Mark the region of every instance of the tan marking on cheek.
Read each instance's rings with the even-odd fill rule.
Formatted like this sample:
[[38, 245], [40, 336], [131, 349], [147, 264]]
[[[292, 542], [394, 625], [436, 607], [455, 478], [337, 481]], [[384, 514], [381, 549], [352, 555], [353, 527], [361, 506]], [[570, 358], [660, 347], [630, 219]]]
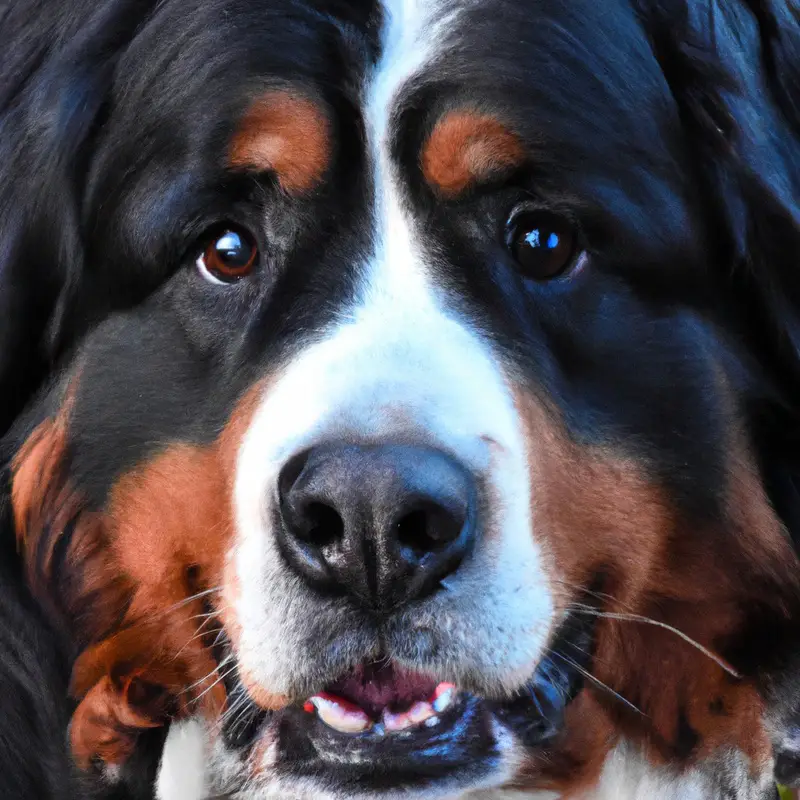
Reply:
[[[110, 556], [103, 515], [86, 510], [84, 499], [71, 483], [64, 464], [67, 449], [69, 412], [74, 396], [74, 382], [68, 391], [61, 409], [54, 417], [44, 420], [29, 437], [14, 458], [12, 465], [12, 502], [18, 546], [25, 568], [28, 585], [41, 604], [55, 617], [69, 625], [76, 644], [89, 642], [106, 635], [120, 619], [132, 593], [132, 586]], [[70, 574], [70, 581], [55, 588], [53, 572], [57, 570]], [[56, 563], [52, 561], [66, 536], [67, 541]]]
[[618, 567], [624, 578], [616, 588], [621, 603], [636, 595], [654, 577], [653, 572], [658, 569], [658, 556], [673, 525], [671, 513], [659, 488], [643, 477], [638, 466], [620, 459], [613, 460], [601, 452], [579, 446], [570, 440], [557, 417], [536, 399], [519, 393], [516, 400], [529, 446], [528, 453], [534, 528], [540, 541], [553, 558], [558, 572], [565, 585], [557, 594], [574, 595], [574, 588], [587, 586], [593, 579], [595, 571]]
[[421, 165], [423, 174], [427, 182], [444, 196], [455, 197], [474, 185], [488, 180], [521, 165], [526, 155], [519, 138], [498, 120], [493, 117], [480, 112], [468, 110], [449, 111], [436, 125], [421, 152]]
[[192, 582], [215, 592], [208, 598], [213, 606], [225, 589], [226, 568], [235, 538], [233, 496], [238, 449], [248, 429], [262, 391], [262, 384], [256, 384], [240, 400], [216, 442], [209, 446], [175, 444], [120, 479], [112, 492], [107, 513], [113, 532], [111, 539], [118, 560], [140, 588], [138, 598], [142, 612], [149, 603], [155, 609], [163, 609], [187, 596], [187, 569], [193, 569]]
[[[670, 625], [711, 650], [743, 629], [751, 592], [773, 584], [776, 614], [783, 613], [781, 597], [796, 591], [798, 579], [792, 572], [797, 560], [766, 496], [747, 450], [731, 442], [727, 505], [716, 520], [689, 521], [673, 506], [665, 489], [648, 477], [644, 466], [602, 448], [579, 444], [570, 438], [556, 414], [528, 393], [518, 392], [516, 398], [528, 445], [534, 532], [556, 566], [561, 608], [578, 600], [598, 572], [605, 576], [603, 611], [638, 614]], [[586, 690], [594, 699], [594, 711], [569, 732], [561, 750], [550, 755], [550, 762], [529, 765], [529, 780], [550, 781], [563, 792], [595, 779], [598, 765], [590, 752], [605, 749], [603, 725], [593, 717], [606, 715], [616, 733], [639, 745], [655, 764], [697, 761], [733, 747], [761, 765], [769, 756], [769, 740], [763, 725], [763, 705], [753, 682], [731, 678], [719, 665], [669, 631], [639, 622], [599, 619], [596, 626], [593, 675], [641, 709], [645, 718], [627, 710], [609, 694], [592, 687]], [[696, 747], [688, 754], [682, 753], [688, 728], [697, 735]], [[598, 733], [592, 746], [582, 747], [583, 733], [596, 725]]]
[[117, 558], [138, 586], [145, 588], [156, 609], [165, 607], [168, 601], [185, 597], [187, 593], [187, 568], [196, 565], [204, 585], [211, 587], [219, 584], [224, 556], [233, 536], [233, 525], [225, 477], [220, 470], [215, 450], [180, 444], [175, 445], [118, 481], [112, 493], [107, 514], [114, 529], [111, 538]]
[[619, 734], [607, 712], [599, 705], [591, 692], [584, 690], [570, 703], [565, 712], [565, 729], [567, 733], [556, 748], [541, 750], [535, 749], [525, 755], [512, 787], [523, 792], [539, 792], [545, 790], [556, 792], [565, 799], [591, 797], [591, 790], [596, 784], [609, 753], [617, 743]]
[[271, 91], [256, 101], [244, 116], [230, 146], [228, 162], [230, 167], [275, 172], [282, 189], [291, 194], [299, 194], [309, 190], [320, 181], [331, 159], [331, 139], [329, 122], [320, 104], [304, 96], [286, 91]]
[[[221, 600], [225, 595], [226, 565], [235, 534], [232, 504], [233, 473], [238, 447], [255, 410], [262, 387], [254, 386], [237, 405], [224, 431], [211, 446], [174, 444], [119, 479], [113, 489], [103, 517], [114, 569], [126, 576], [134, 586], [132, 601], [116, 633], [86, 650], [76, 661], [71, 688], [79, 703], [73, 742], [84, 762], [94, 756], [125, 759], [139, 729], [165, 723], [162, 704], [144, 704], [140, 700], [163, 696], [174, 718], [199, 713], [214, 720], [226, 705], [226, 691], [209, 645], [215, 637], [204, 624], [207, 604], [218, 611], [211, 629], [218, 630]], [[214, 592], [187, 601], [191, 584]]]

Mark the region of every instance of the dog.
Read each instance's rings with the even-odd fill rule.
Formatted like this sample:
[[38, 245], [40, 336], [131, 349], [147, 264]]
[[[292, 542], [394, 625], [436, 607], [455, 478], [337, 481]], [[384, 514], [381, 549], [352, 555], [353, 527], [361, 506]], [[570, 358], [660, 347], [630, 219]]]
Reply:
[[[0, 344], [9, 588], [19, 596], [3, 623], [50, 632], [31, 650], [37, 663], [59, 654], [42, 692], [55, 710], [43, 733], [0, 722], [38, 771], [41, 740], [59, 749], [106, 791], [173, 798], [453, 798], [523, 796], [538, 798], [775, 798], [775, 764], [790, 781], [800, 615], [797, 496], [800, 137], [800, 22], [786, 0], [396, 0], [72, 0], [22, 0], [2, 10]], [[31, 780], [18, 765], [8, 796], [24, 797]]]

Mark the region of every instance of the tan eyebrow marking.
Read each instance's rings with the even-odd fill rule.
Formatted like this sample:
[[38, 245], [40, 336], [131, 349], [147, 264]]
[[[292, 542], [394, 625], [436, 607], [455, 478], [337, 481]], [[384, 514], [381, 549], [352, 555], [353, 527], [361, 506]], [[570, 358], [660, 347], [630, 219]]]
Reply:
[[421, 163], [423, 174], [428, 183], [444, 196], [451, 197], [457, 196], [473, 185], [487, 180], [520, 165], [524, 160], [525, 152], [519, 138], [496, 118], [478, 111], [463, 109], [449, 112], [437, 123], [422, 150]]
[[299, 194], [309, 190], [320, 181], [329, 163], [331, 155], [331, 141], [329, 121], [320, 104], [300, 94], [284, 90], [273, 90], [258, 98], [245, 114], [230, 144], [228, 163], [231, 167], [275, 172], [282, 189], [291, 194]]

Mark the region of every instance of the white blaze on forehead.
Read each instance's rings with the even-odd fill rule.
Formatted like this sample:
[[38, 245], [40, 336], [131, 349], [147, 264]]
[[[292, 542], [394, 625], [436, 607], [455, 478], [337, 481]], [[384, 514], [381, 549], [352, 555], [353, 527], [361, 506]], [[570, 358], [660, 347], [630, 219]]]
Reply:
[[[271, 381], [242, 444], [237, 467], [235, 502], [238, 535], [233, 557], [239, 585], [238, 598], [231, 598], [242, 630], [236, 650], [250, 678], [276, 694], [289, 694], [315, 668], [313, 652], [321, 638], [345, 624], [328, 603], [311, 595], [280, 558], [271, 526], [275, 517], [278, 474], [289, 458], [306, 449], [328, 441], [391, 442], [409, 437], [449, 452], [482, 479], [491, 500], [480, 542], [471, 558], [447, 582], [447, 589], [420, 606], [418, 620], [429, 617], [440, 635], [438, 662], [427, 664], [432, 670], [449, 669], [454, 680], [466, 675], [481, 676], [493, 687], [515, 688], [530, 677], [551, 630], [553, 603], [540, 549], [532, 533], [527, 451], [514, 402], [500, 358], [484, 335], [454, 310], [437, 283], [432, 248], [420, 237], [413, 210], [402, 192], [402, 178], [388, 151], [393, 108], [407, 83], [442, 55], [443, 36], [459, 19], [456, 5], [421, 0], [387, 4], [384, 53], [365, 87], [364, 98], [374, 193], [372, 249], [349, 267], [360, 276], [360, 285], [333, 325], [319, 332]], [[363, 646], [356, 633], [340, 631], [341, 640], [329, 652], [343, 660]]]
[[384, 0], [383, 7], [385, 17], [382, 53], [368, 86], [367, 107], [367, 119], [375, 135], [374, 144], [385, 138], [393, 105], [398, 93], [408, 82], [411, 77], [422, 72], [425, 65], [440, 53], [443, 39], [455, 24], [466, 3], [452, 0]]
[[409, 209], [405, 205], [399, 176], [390, 156], [391, 126], [398, 98], [415, 76], [420, 74], [435, 55], [447, 30], [454, 25], [461, 8], [458, 3], [435, 0], [384, 0], [384, 45], [381, 57], [371, 77], [366, 96], [366, 119], [368, 140], [371, 152], [375, 192], [375, 240], [376, 252], [365, 297], [367, 303], [385, 302], [398, 293], [407, 296], [410, 292], [418, 302], [431, 303], [430, 287], [420, 266], [421, 254], [415, 242], [413, 219]]

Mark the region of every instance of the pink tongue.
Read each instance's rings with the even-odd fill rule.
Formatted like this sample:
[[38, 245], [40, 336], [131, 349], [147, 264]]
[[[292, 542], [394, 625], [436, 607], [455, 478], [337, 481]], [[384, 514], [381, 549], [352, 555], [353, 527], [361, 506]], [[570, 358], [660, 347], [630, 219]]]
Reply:
[[363, 709], [374, 720], [379, 720], [385, 708], [394, 711], [404, 711], [410, 709], [417, 701], [431, 701], [439, 681], [394, 667], [390, 664], [369, 663], [358, 667], [336, 682], [325, 688], [326, 692], [348, 701]]

